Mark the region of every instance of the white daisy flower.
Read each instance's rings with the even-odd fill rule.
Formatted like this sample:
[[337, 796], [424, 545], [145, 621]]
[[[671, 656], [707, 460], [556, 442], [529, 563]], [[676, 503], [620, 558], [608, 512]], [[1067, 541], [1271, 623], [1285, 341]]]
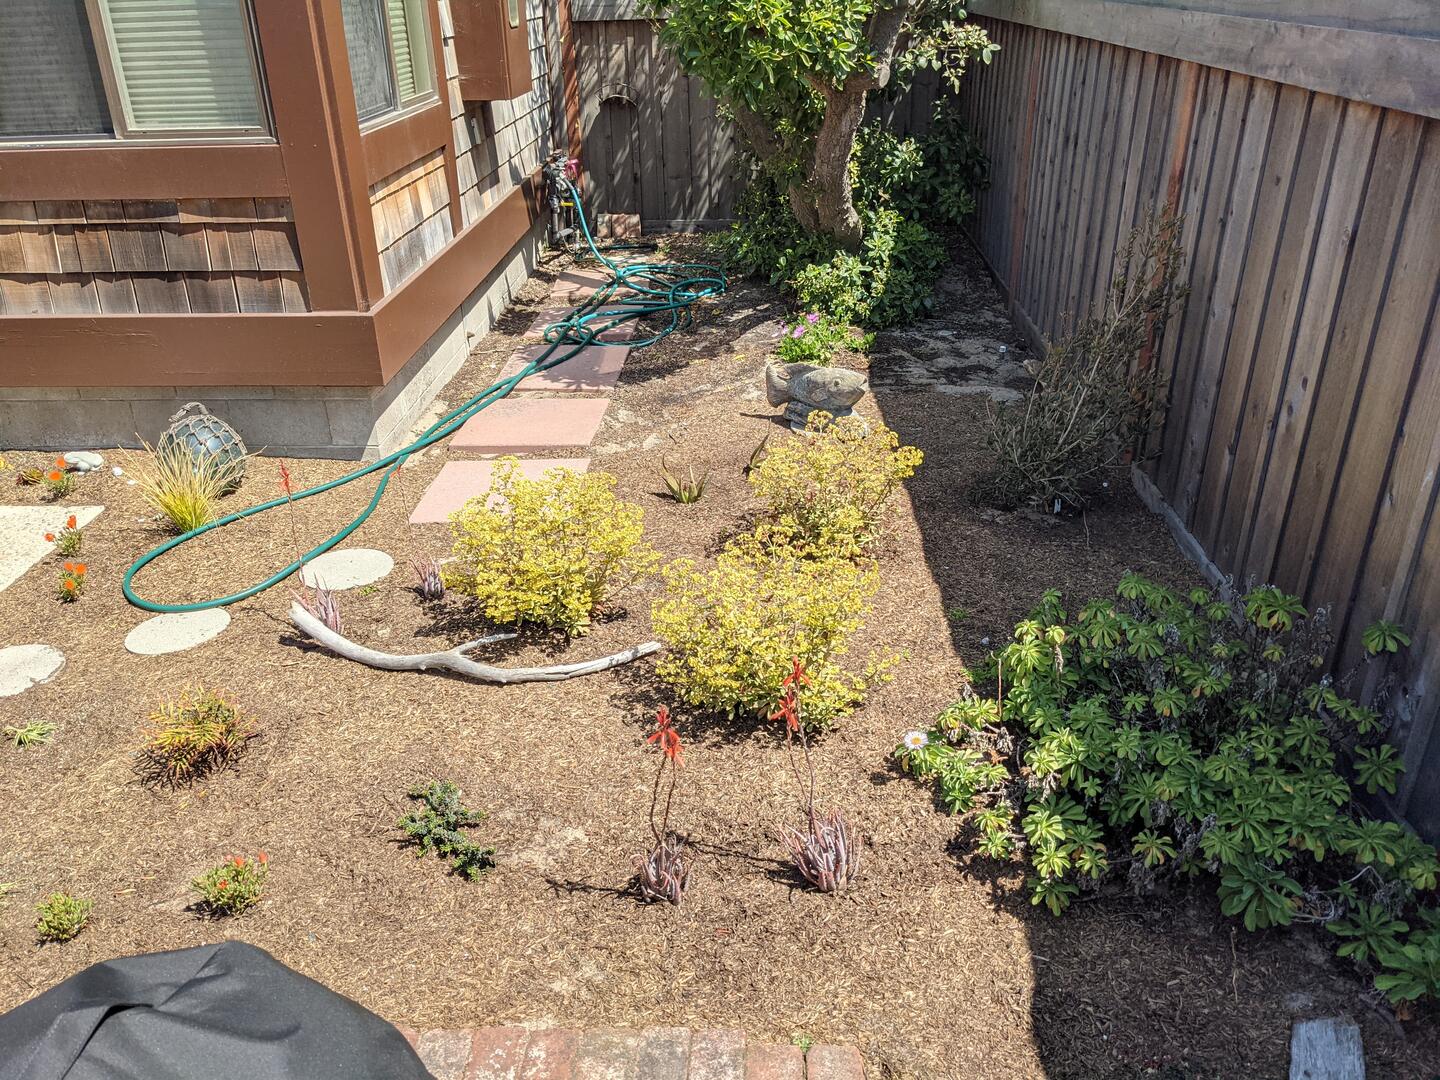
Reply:
[[928, 734], [917, 730], [913, 730], [906, 733], [903, 739], [903, 744], [907, 749], [914, 750], [920, 749], [928, 745]]

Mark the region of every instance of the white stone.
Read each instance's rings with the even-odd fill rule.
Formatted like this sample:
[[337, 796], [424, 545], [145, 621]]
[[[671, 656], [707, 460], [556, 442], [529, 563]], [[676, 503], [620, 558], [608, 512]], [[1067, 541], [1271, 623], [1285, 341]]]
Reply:
[[35, 643], [7, 647], [0, 650], [0, 697], [14, 696], [36, 685], [47, 682], [57, 674], [65, 662], [64, 654], [49, 645]]
[[125, 649], [134, 654], [151, 656], [183, 651], [207, 642], [221, 633], [230, 624], [230, 614], [221, 607], [194, 612], [160, 614], [139, 624], [128, 633], [124, 641]]
[[393, 559], [382, 551], [361, 548], [332, 550], [307, 563], [300, 572], [301, 582], [307, 586], [331, 589], [347, 589], [366, 585], [379, 580], [389, 574], [394, 566]]
[[47, 532], [57, 534], [64, 528], [68, 517], [73, 514], [79, 528], [84, 528], [103, 511], [104, 506], [70, 506], [49, 504], [41, 506], [0, 506], [0, 591], [17, 580], [35, 564], [53, 552], [53, 543], [44, 539]]
[[72, 451], [64, 454], [63, 459], [67, 464], [81, 472], [88, 472], [100, 468], [104, 463], [103, 457], [98, 453], [90, 451]]

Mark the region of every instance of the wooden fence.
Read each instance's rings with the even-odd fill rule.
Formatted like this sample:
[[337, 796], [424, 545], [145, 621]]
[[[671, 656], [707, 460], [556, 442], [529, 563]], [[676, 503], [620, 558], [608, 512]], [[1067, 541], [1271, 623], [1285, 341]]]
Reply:
[[[1137, 477], [1137, 485], [1213, 573], [1277, 584], [1331, 610], [1341, 669], [1359, 659], [1361, 630], [1379, 617], [1397, 621], [1413, 634], [1413, 649], [1387, 666], [1407, 773], [1394, 808], [1432, 838], [1440, 833], [1440, 524], [1435, 515], [1440, 449], [1440, 333], [1433, 331], [1440, 286], [1440, 70], [1440, 38], [1346, 27], [1272, 23], [1243, 13], [1255, 0], [1227, 0], [1223, 15], [1089, 0], [977, 0], [987, 28], [1002, 49], [993, 66], [972, 72], [961, 95], [965, 114], [992, 159], [992, 184], [980, 200], [972, 235], [1002, 284], [1017, 318], [1038, 338], [1054, 340], [1070, 317], [1092, 312], [1111, 277], [1116, 245], [1144, 212], [1171, 202], [1184, 216], [1188, 300], [1154, 357], [1169, 373], [1171, 402], [1156, 458]], [[1364, 688], [1373, 695], [1383, 680], [1373, 665]], [[1385, 72], [1398, 56], [1421, 66]]]
[[734, 139], [701, 81], [682, 74], [668, 51], [659, 42], [650, 23], [634, 17], [633, 5], [575, 4], [575, 48], [580, 97], [584, 163], [592, 206], [599, 214], [638, 215], [645, 229], [709, 227], [729, 219], [736, 190], [734, 171]]

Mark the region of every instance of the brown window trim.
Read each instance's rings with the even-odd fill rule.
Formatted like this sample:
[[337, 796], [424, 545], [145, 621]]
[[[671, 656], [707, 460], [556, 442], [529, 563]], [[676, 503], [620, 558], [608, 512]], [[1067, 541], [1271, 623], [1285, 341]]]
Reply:
[[274, 143], [158, 145], [134, 142], [117, 142], [100, 146], [0, 148], [0, 198], [9, 201], [288, 197], [289, 189], [280, 147]]
[[538, 174], [525, 181], [458, 236], [417, 273], [368, 312], [321, 312], [282, 314], [29, 315], [0, 317], [0, 387], [226, 386], [381, 386], [390, 380], [473, 291], [486, 280], [541, 217]]
[[361, 144], [365, 162], [367, 183], [373, 185], [446, 145], [452, 134], [447, 105], [441, 100], [436, 100], [421, 109], [361, 130]]

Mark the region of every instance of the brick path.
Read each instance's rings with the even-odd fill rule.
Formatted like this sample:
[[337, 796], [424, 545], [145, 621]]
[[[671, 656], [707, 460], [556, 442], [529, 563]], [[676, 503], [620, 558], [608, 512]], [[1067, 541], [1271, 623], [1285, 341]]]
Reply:
[[813, 1044], [806, 1053], [796, 1046], [748, 1042], [743, 1032], [728, 1030], [688, 1030], [683, 1028], [605, 1029], [585, 1032], [575, 1029], [507, 1026], [462, 1030], [402, 1031], [437, 1080], [865, 1080], [862, 1059], [855, 1048]]

